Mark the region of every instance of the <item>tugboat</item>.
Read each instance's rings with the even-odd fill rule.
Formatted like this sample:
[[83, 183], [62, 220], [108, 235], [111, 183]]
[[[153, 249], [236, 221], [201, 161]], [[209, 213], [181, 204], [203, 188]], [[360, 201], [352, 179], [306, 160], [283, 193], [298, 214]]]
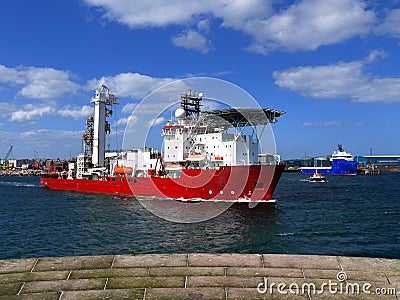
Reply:
[[[280, 163], [280, 155], [259, 153], [260, 146], [256, 126], [265, 126], [271, 123], [276, 123], [278, 118], [286, 112], [271, 109], [233, 108], [200, 112], [203, 94], [191, 91], [184, 93], [180, 96], [181, 107], [175, 111], [175, 121], [170, 120], [162, 129], [163, 143], [163, 153], [149, 147], [126, 150], [119, 153], [110, 153], [105, 151], [105, 135], [111, 130], [107, 118], [112, 112], [106, 107], [118, 103], [118, 99], [104, 84], [95, 94], [91, 101], [95, 107], [94, 117], [90, 116], [86, 123], [86, 131], [82, 138], [85, 151], [77, 156], [76, 162], [70, 162], [68, 170], [61, 172], [53, 170], [43, 175], [40, 180], [41, 184], [51, 189], [98, 193], [121, 194], [150, 197], [180, 199], [202, 201], [221, 201], [248, 202], [252, 201], [273, 202], [272, 195], [286, 165]], [[252, 134], [244, 134], [244, 128], [253, 128]]]
[[326, 177], [320, 174], [316, 171], [316, 172], [306, 180], [309, 182], [324, 182], [326, 181]]

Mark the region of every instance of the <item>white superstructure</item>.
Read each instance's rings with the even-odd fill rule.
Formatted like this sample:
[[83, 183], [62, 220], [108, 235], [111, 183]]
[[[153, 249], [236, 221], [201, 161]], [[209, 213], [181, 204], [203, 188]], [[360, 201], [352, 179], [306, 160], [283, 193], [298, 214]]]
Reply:
[[338, 159], [343, 159], [349, 161], [354, 161], [354, 156], [344, 150], [341, 144], [339, 144], [338, 147], [338, 151], [334, 151], [332, 155], [331, 160]]
[[162, 133], [164, 137], [163, 150], [163, 158], [164, 162], [172, 164], [177, 164], [191, 168], [213, 168], [225, 166], [253, 165], [258, 163], [269, 164], [274, 164], [279, 163], [279, 156], [267, 154], [259, 154], [259, 138], [253, 129], [252, 134], [243, 134], [243, 128], [248, 126], [253, 127], [261, 124], [264, 126], [270, 122], [276, 122], [275, 118], [284, 113], [270, 110], [266, 111], [259, 109], [244, 109], [240, 110], [230, 109], [199, 113], [200, 101], [203, 95], [192, 92], [181, 95], [181, 107], [175, 112], [176, 122], [169, 121], [163, 128]]

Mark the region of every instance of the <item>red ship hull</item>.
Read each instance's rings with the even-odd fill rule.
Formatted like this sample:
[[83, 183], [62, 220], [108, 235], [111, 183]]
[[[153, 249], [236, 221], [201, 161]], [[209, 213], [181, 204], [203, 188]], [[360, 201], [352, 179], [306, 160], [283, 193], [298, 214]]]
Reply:
[[40, 180], [41, 184], [51, 189], [85, 192], [142, 196], [162, 198], [185, 199], [218, 200], [238, 201], [242, 200], [251, 201], [268, 201], [272, 199], [272, 195], [284, 169], [284, 165], [274, 165], [228, 166], [219, 168], [218, 170], [183, 170], [181, 178], [155, 177], [144, 178], [142, 177], [133, 177], [129, 175], [122, 175], [101, 177], [95, 180], [83, 179], [70, 179], [62, 178], [58, 173], [52, 173], [44, 174]]

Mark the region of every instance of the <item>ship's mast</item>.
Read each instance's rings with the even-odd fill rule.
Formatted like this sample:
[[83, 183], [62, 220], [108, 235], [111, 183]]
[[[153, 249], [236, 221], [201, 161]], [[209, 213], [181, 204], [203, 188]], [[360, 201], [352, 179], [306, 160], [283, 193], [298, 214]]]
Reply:
[[187, 115], [193, 114], [194, 113], [196, 117], [198, 117], [200, 113], [200, 107], [202, 106], [201, 102], [203, 97], [203, 93], [197, 93], [191, 90], [188, 91], [181, 95], [181, 106], [185, 111]]
[[106, 107], [114, 104], [118, 104], [118, 98], [116, 98], [114, 94], [110, 92], [108, 88], [103, 84], [100, 90], [96, 90], [95, 94], [92, 98], [91, 102], [95, 104], [94, 123], [93, 152], [92, 155], [92, 163], [94, 167], [103, 167], [104, 165], [105, 153], [106, 131], [109, 131], [109, 127], [108, 123], [105, 119], [113, 112]]

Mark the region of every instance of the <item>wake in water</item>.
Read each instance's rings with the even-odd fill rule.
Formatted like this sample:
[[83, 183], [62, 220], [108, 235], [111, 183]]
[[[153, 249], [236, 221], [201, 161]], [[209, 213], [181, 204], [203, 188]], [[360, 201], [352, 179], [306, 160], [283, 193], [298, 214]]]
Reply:
[[286, 233], [282, 233], [276, 234], [279, 236], [292, 236], [295, 234], [292, 232], [288, 232]]
[[330, 182], [328, 180], [320, 181], [321, 182], [315, 181], [311, 181], [308, 179], [301, 179], [300, 182], [310, 182], [323, 183]]
[[29, 184], [31, 183], [15, 182], [0, 182], [0, 185], [12, 186], [19, 187], [37, 187], [41, 185]]

